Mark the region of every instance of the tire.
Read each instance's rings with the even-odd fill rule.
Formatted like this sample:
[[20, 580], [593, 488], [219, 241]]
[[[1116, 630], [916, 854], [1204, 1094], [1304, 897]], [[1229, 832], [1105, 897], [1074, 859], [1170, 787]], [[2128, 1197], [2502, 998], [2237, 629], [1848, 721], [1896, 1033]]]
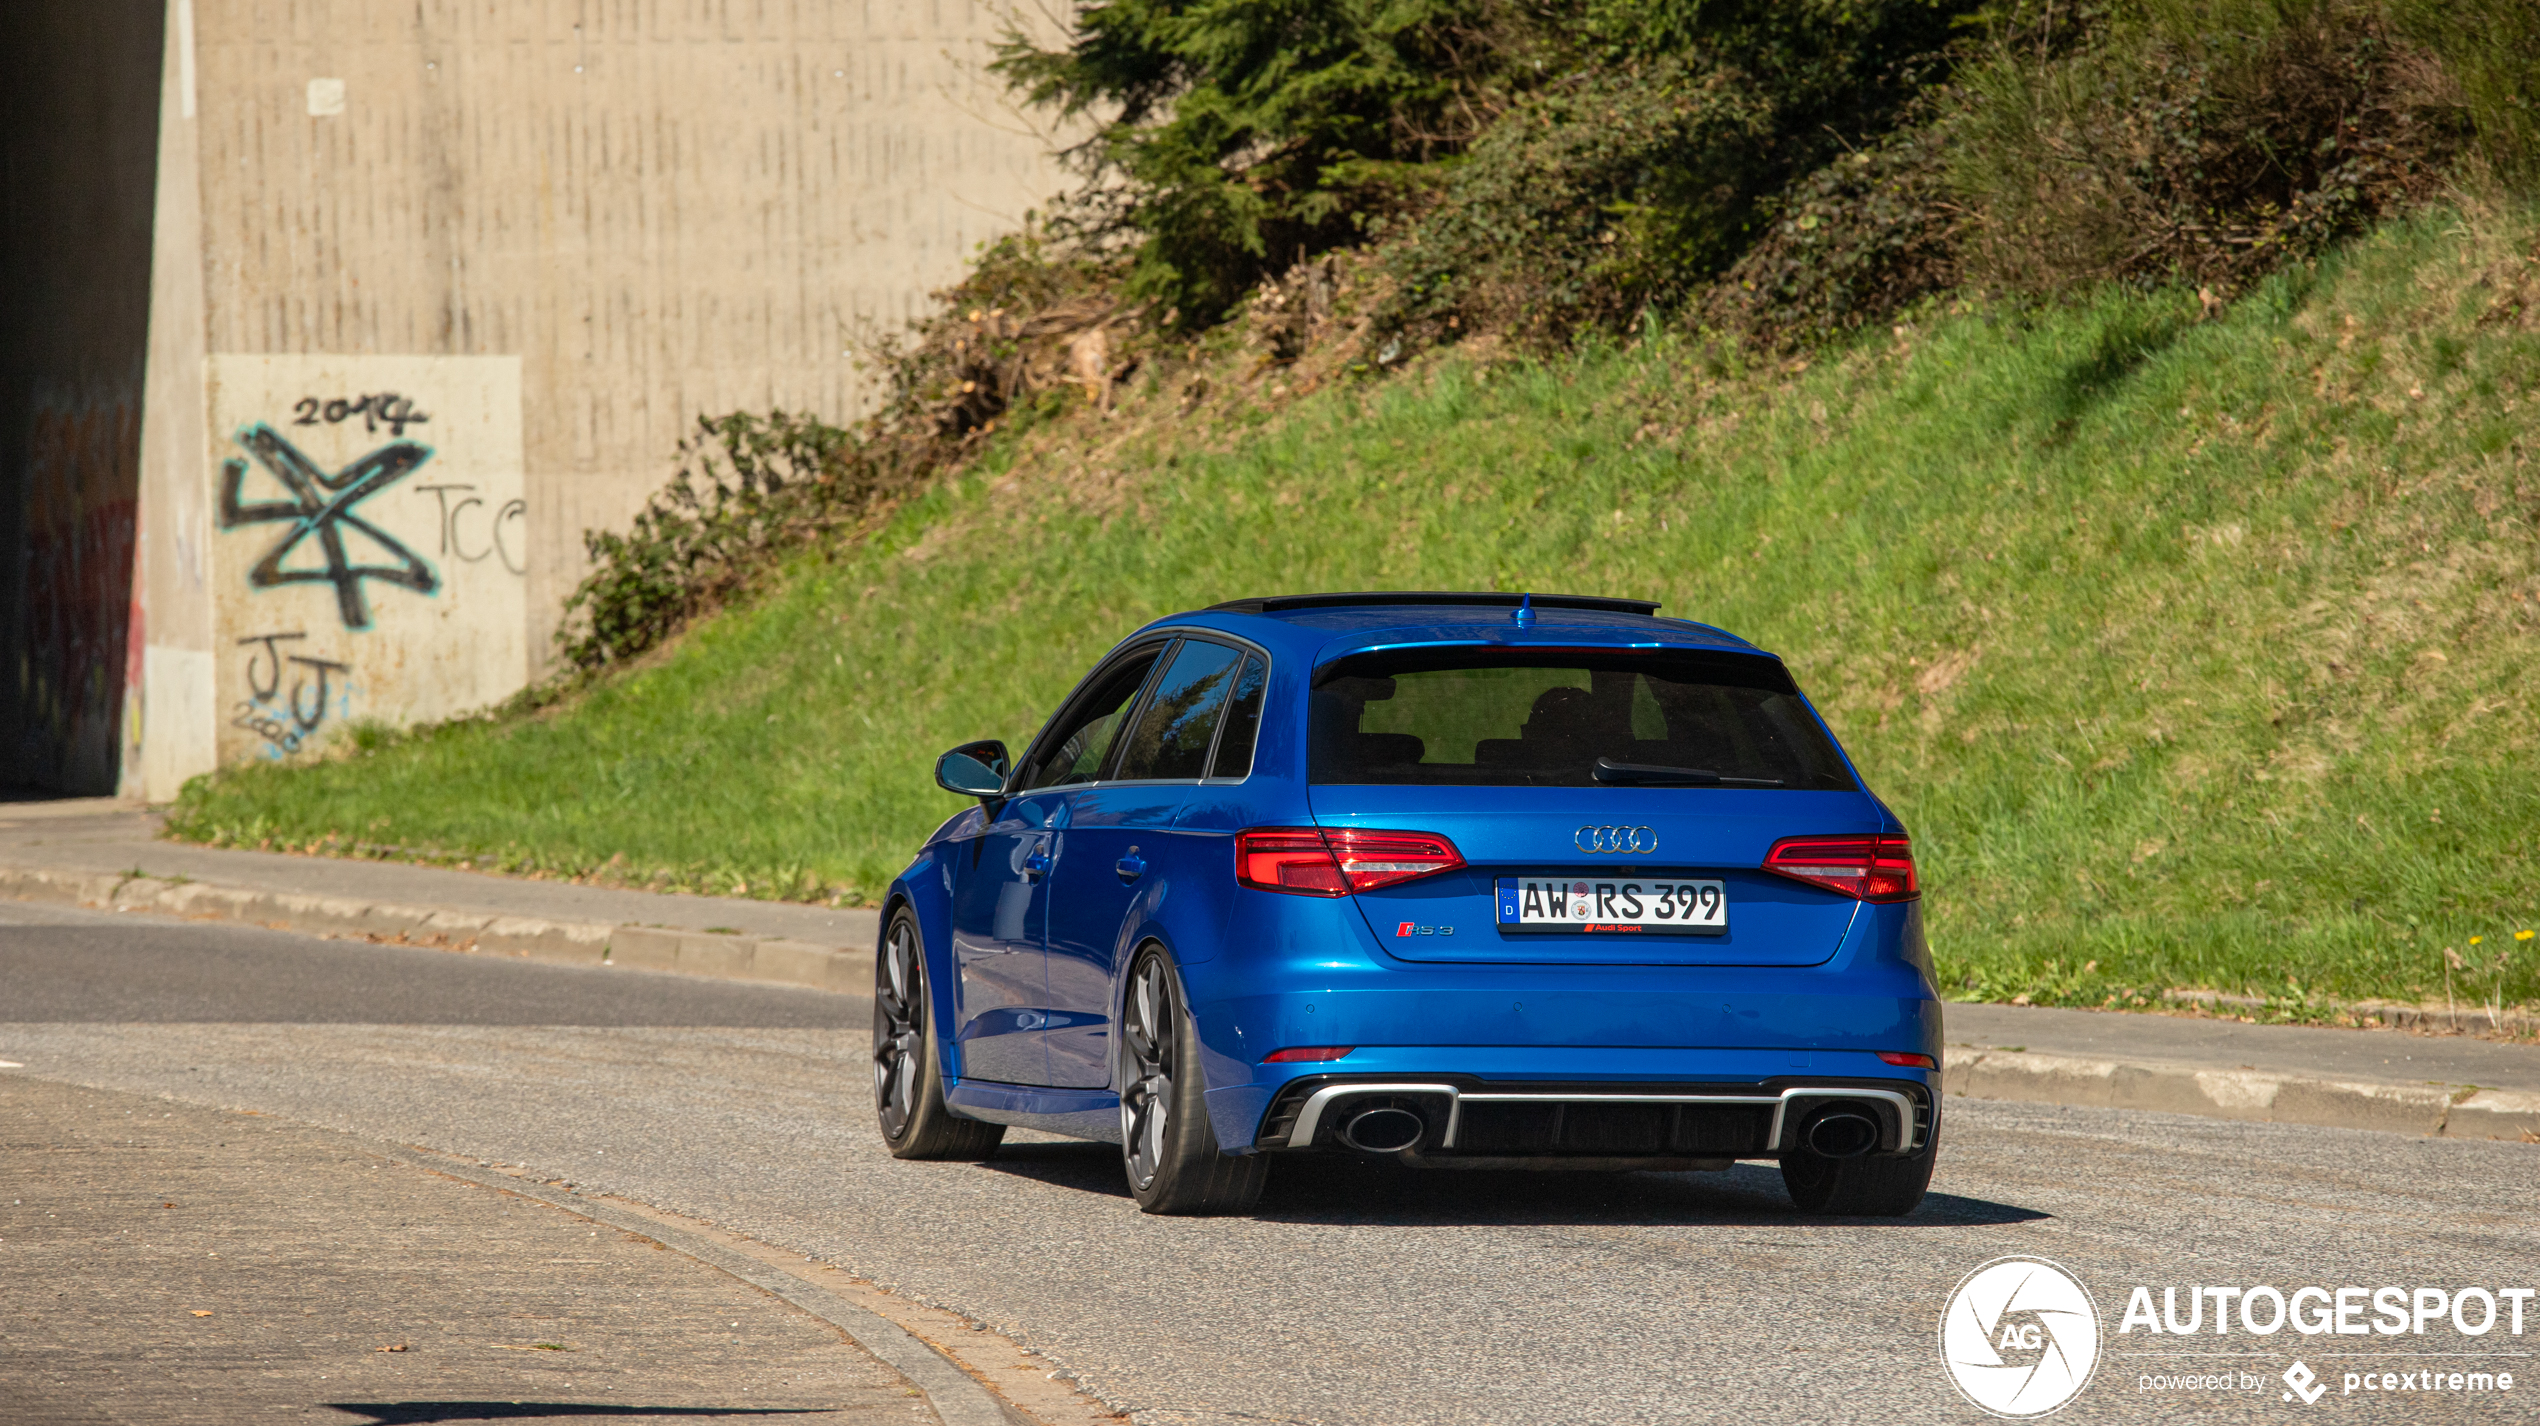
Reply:
[[943, 1099], [941, 1050], [926, 984], [922, 941], [913, 915], [904, 907], [895, 913], [876, 959], [873, 1032], [874, 1085], [877, 1120], [889, 1151], [897, 1158], [917, 1160], [978, 1161], [991, 1156], [1000, 1144], [1006, 1127], [955, 1117]]
[[1221, 1151], [1206, 1112], [1197, 1036], [1171, 962], [1160, 947], [1149, 946], [1133, 962], [1117, 1035], [1124, 1168], [1133, 1197], [1146, 1213], [1184, 1215], [1244, 1212], [1257, 1203], [1266, 1181], [1269, 1161], [1262, 1155], [1228, 1156]]
[[1870, 1155], [1835, 1160], [1797, 1148], [1783, 1153], [1780, 1163], [1785, 1186], [1795, 1205], [1805, 1213], [1841, 1216], [1896, 1217], [1910, 1213], [1923, 1201], [1936, 1158], [1938, 1130], [1935, 1124], [1931, 1141], [1915, 1154], [1903, 1157]]

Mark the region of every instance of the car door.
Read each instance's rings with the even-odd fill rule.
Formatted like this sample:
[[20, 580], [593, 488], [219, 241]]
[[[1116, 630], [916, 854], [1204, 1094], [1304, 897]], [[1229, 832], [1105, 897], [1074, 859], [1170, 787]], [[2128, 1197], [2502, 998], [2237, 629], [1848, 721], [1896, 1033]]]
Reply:
[[1245, 651], [1210, 639], [1186, 638], [1175, 647], [1139, 705], [1113, 764], [1098, 783], [1076, 793], [1053, 869], [1047, 954], [1049, 1015], [1046, 1033], [1053, 1084], [1071, 1087], [1103, 1087], [1111, 1082], [1111, 1047], [1109, 1029], [1112, 989], [1127, 947], [1121, 941], [1142, 900], [1152, 906], [1169, 894], [1179, 860], [1173, 853], [1171, 828], [1190, 793], [1206, 772], [1218, 725]]
[[1049, 1009], [1045, 952], [1052, 893], [1050, 874], [1063, 850], [1078, 790], [1094, 781], [1109, 760], [1120, 729], [1165, 645], [1159, 641], [1123, 652], [1090, 677], [1027, 752], [1006, 799], [992, 811], [973, 851], [964, 857], [954, 903], [955, 1014], [963, 1077], [1033, 1085], [1051, 1084], [1045, 1034]]
[[1047, 1084], [1047, 1059], [1040, 1032], [1046, 978], [1039, 949], [1047, 912], [1048, 848], [1055, 835], [1051, 827], [1062, 796], [1013, 796], [994, 807], [968, 845], [951, 850], [958, 868], [953, 907], [952, 956], [955, 974], [955, 1016], [962, 1077], [1021, 1084]]

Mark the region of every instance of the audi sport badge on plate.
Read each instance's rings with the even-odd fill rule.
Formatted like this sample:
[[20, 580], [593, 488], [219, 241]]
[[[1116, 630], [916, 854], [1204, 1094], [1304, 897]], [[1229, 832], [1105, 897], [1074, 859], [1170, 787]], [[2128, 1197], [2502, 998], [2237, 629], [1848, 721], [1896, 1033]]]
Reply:
[[1680, 880], [1657, 878], [1582, 879], [1574, 877], [1515, 877], [1496, 880], [1497, 921], [1504, 931], [1523, 932], [1724, 934], [1728, 928], [1728, 904], [1724, 883], [1717, 880]]

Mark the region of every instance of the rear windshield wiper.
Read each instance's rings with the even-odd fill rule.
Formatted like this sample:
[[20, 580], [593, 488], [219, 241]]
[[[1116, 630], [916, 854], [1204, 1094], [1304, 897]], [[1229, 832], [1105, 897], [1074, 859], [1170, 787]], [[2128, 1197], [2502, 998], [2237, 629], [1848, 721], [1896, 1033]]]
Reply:
[[1594, 774], [1597, 782], [1610, 784], [1747, 786], [1752, 787], [1782, 787], [1785, 780], [1725, 776], [1713, 771], [1695, 768], [1625, 763], [1601, 757], [1597, 761]]

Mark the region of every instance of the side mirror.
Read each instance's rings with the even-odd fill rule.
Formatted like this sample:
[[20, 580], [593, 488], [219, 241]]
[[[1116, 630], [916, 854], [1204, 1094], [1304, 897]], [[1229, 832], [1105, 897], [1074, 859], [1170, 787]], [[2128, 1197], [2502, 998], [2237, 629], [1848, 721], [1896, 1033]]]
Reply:
[[1009, 769], [1009, 752], [1000, 740], [984, 740], [963, 745], [940, 755], [935, 767], [935, 781], [946, 790], [967, 797], [992, 798], [1002, 794]]

